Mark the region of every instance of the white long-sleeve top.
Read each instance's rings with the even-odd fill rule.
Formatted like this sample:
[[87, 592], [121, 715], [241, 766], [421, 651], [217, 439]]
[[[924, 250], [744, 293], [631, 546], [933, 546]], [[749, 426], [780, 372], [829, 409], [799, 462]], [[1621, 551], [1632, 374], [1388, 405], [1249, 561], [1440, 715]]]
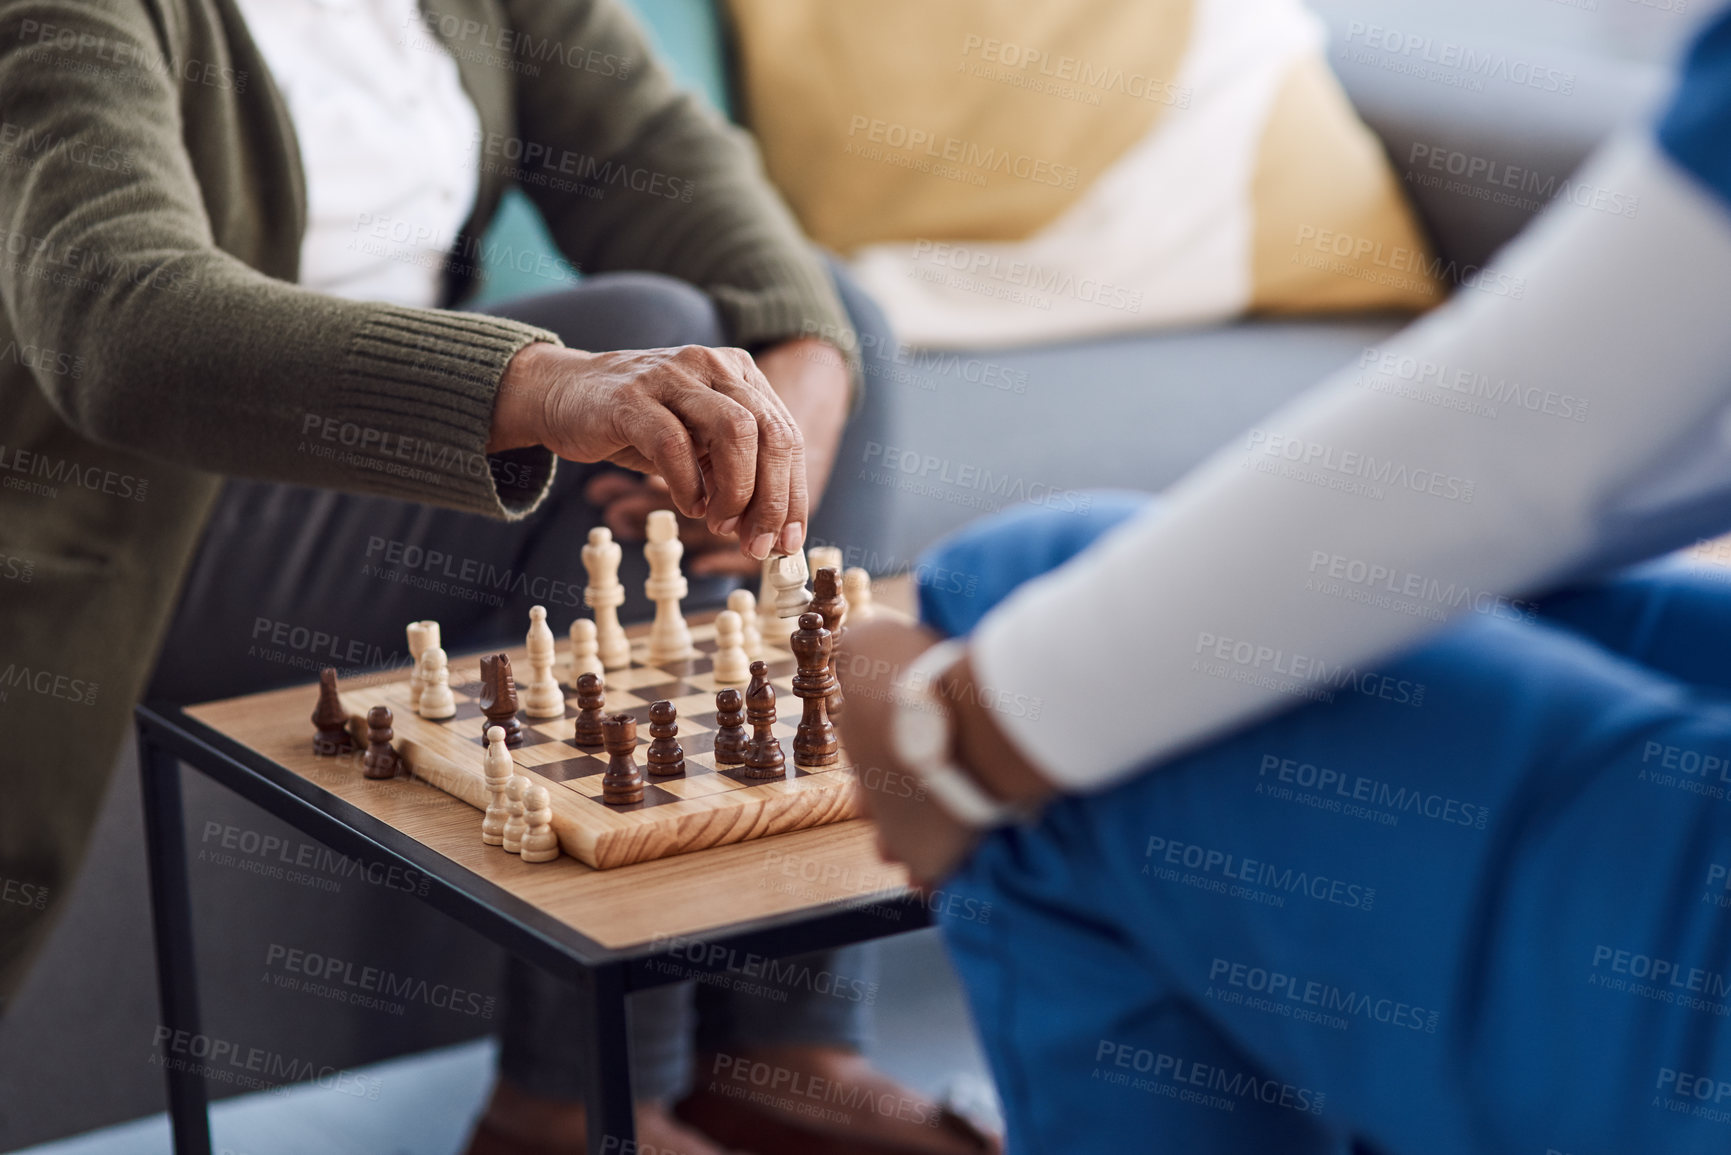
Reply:
[[1497, 608], [1497, 596], [1536, 591], [1599, 560], [1624, 559], [1687, 543], [1703, 527], [1731, 528], [1731, 224], [1725, 205], [1642, 135], [1607, 145], [1581, 180], [1637, 199], [1632, 219], [1565, 202], [1553, 208], [1500, 257], [1493, 275], [1222, 448], [1151, 509], [1067, 565], [1021, 588], [980, 622], [972, 643], [977, 677], [989, 690], [1033, 707], [999, 715], [1011, 739], [1063, 789], [1096, 789], [1239, 725], [1324, 694], [1368, 693], [1398, 702], [1423, 690], [1387, 676], [1388, 659], [1462, 613]]

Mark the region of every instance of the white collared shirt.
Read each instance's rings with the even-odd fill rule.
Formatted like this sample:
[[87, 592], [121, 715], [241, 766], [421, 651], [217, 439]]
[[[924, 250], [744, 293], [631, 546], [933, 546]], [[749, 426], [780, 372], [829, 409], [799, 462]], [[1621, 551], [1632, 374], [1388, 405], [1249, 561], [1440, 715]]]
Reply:
[[416, 0], [238, 0], [238, 5], [286, 103], [295, 128], [305, 177], [308, 213], [301, 251], [300, 284], [339, 297], [425, 307], [439, 303], [443, 264], [475, 205], [479, 181], [479, 117], [450, 54], [424, 27]]

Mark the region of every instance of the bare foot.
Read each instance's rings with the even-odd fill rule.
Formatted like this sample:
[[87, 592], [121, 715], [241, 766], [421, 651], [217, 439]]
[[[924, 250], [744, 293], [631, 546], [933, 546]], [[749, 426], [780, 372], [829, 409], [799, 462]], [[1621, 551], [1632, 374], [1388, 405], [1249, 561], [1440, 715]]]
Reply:
[[[752, 1116], [825, 1136], [824, 1150], [848, 1151], [850, 1142], [865, 1150], [923, 1155], [1000, 1155], [1001, 1141], [950, 1115], [938, 1104], [878, 1071], [861, 1055], [841, 1047], [783, 1046], [743, 1049], [725, 1056], [711, 1056], [701, 1062], [694, 1096], [681, 1105], [679, 1112], [717, 1140], [755, 1149]], [[785, 1149], [787, 1136], [778, 1143], [763, 1142], [763, 1150]]]
[[[532, 1095], [499, 1079], [469, 1149], [470, 1155], [582, 1155], [586, 1150], [586, 1112], [581, 1104]], [[666, 1106], [655, 1103], [638, 1103], [634, 1111], [637, 1131], [637, 1151], [642, 1155], [729, 1155], [726, 1151], [696, 1131], [675, 1120]]]

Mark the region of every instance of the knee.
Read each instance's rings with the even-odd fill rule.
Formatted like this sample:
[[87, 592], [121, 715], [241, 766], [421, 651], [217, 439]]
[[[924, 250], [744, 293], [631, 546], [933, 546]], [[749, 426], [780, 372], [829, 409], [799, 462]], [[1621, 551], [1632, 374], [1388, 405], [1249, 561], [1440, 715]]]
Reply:
[[1147, 494], [1102, 490], [1076, 494], [1063, 506], [1023, 504], [971, 523], [937, 543], [923, 554], [915, 571], [922, 621], [950, 636], [966, 635], [990, 609], [1022, 584], [1064, 564], [1114, 528], [1148, 509], [1156, 499]]
[[684, 281], [660, 274], [644, 272], [621, 272], [592, 275], [571, 290], [512, 300], [493, 310], [502, 315], [554, 331], [570, 347], [597, 350], [661, 348], [688, 345], [726, 346], [728, 339], [714, 302], [703, 291]]

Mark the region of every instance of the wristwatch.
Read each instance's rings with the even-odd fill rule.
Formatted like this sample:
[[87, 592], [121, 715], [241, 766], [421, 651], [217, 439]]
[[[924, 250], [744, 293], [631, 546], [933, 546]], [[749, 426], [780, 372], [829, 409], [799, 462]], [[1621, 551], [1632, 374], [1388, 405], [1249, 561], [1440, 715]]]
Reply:
[[959, 639], [950, 639], [928, 648], [892, 684], [891, 745], [899, 760], [915, 772], [939, 804], [959, 821], [970, 828], [983, 829], [1018, 821], [1023, 815], [1019, 809], [990, 796], [974, 779], [954, 763], [954, 722], [951, 708], [938, 692], [938, 678], [964, 655], [967, 646]]

